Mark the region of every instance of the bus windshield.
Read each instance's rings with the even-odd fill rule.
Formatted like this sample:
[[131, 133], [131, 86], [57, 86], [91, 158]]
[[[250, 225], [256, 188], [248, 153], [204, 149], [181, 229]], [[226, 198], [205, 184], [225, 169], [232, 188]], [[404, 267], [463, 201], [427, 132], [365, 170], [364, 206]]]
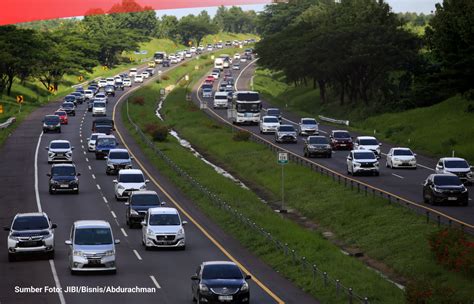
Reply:
[[256, 113], [260, 112], [260, 103], [237, 103], [236, 106], [236, 111], [239, 112], [249, 112]]

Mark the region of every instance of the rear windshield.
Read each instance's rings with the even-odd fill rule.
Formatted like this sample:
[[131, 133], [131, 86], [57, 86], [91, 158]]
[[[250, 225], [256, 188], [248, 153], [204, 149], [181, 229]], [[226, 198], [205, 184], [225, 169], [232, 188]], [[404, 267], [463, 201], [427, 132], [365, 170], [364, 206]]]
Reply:
[[62, 106], [64, 108], [73, 108], [74, 106], [74, 104], [72, 103], [63, 103]]
[[215, 99], [227, 99], [228, 97], [227, 93], [226, 95], [215, 95]]
[[327, 138], [323, 137], [310, 137], [309, 140], [309, 144], [327, 144], [329, 143]]
[[243, 277], [242, 273], [238, 267], [234, 265], [230, 264], [224, 264], [222, 265], [206, 265], [203, 270], [202, 274], [202, 278], [207, 280], [220, 279], [242, 279]]
[[279, 131], [290, 132], [295, 131], [294, 127], [292, 126], [280, 126]]
[[105, 145], [109, 146], [110, 145], [114, 145], [116, 144], [116, 140], [113, 138], [98, 138], [97, 141], [97, 145]]
[[59, 123], [59, 117], [55, 116], [46, 116], [44, 119], [45, 122], [52, 123], [57, 123], [55, 124]]
[[393, 150], [393, 155], [398, 156], [413, 156], [413, 154], [411, 150], [403, 149]]
[[141, 206], [139, 205], [144, 205], [148, 206], [149, 205], [155, 205], [159, 206], [160, 204], [160, 199], [158, 195], [154, 194], [142, 194], [136, 195], [136, 194], [131, 196], [131, 204]]
[[445, 161], [445, 167], [448, 168], [469, 168], [469, 167], [468, 163], [464, 160], [448, 160], [450, 161]]
[[435, 176], [434, 179], [434, 184], [438, 186], [460, 186], [461, 184], [461, 183], [460, 179], [456, 176], [452, 175], [453, 176], [444, 175], [442, 176]]
[[350, 138], [350, 134], [347, 132], [334, 132], [333, 134], [334, 138], [348, 139]]
[[75, 230], [75, 237], [74, 244], [79, 245], [101, 245], [112, 244], [112, 236], [110, 228], [81, 228]]
[[128, 152], [110, 152], [108, 158], [111, 159], [129, 159], [129, 155]]
[[302, 123], [308, 125], [314, 125], [316, 124], [316, 120], [312, 119], [306, 119], [302, 120]]
[[47, 218], [43, 216], [23, 216], [16, 218], [14, 222], [13, 221], [12, 229], [15, 230], [38, 230], [47, 229], [49, 228], [49, 224]]
[[269, 123], [277, 123], [279, 122], [278, 118], [274, 117], [265, 117], [263, 120], [264, 122]]
[[236, 98], [240, 101], [258, 101], [260, 100], [259, 95], [258, 93], [238, 93]]
[[144, 182], [144, 178], [142, 174], [120, 174], [119, 178], [119, 182], [128, 183], [142, 183]]
[[107, 105], [105, 103], [101, 102], [94, 102], [93, 106], [96, 107], [104, 107]]
[[280, 110], [278, 109], [271, 109], [267, 110], [267, 115], [275, 116], [279, 116], [280, 114]]

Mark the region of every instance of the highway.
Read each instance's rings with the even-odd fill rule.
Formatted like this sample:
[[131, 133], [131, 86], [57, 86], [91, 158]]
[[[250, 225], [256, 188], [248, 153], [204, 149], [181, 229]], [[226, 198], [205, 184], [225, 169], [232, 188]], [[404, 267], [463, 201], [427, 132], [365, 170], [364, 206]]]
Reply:
[[[431, 208], [470, 225], [474, 225], [474, 187], [468, 185], [469, 193], [469, 204], [467, 207], [455, 206], [434, 206], [423, 203], [422, 194], [422, 184], [428, 175], [434, 172], [435, 165], [438, 160], [418, 154], [417, 159], [418, 165], [417, 170], [405, 169], [391, 169], [385, 167], [385, 154], [394, 146], [386, 142], [382, 142], [382, 157], [380, 160], [380, 176], [349, 176], [352, 178], [377, 188], [415, 203]], [[274, 145], [284, 151], [291, 152], [303, 158], [304, 137], [298, 136], [298, 144], [276, 143], [273, 134], [260, 134], [259, 127], [255, 126], [242, 125], [244, 126], [239, 126], [265, 141]], [[349, 151], [333, 151], [333, 158], [310, 158], [314, 163], [319, 164], [344, 175], [348, 176], [347, 170], [346, 159]], [[255, 60], [251, 62], [241, 63], [241, 69], [232, 71], [233, 77], [236, 81], [235, 86], [237, 90], [250, 90], [252, 78], [256, 68]], [[199, 105], [202, 102], [207, 104], [207, 110], [215, 119], [231, 124], [226, 109], [213, 109], [212, 102], [212, 98], [203, 98], [198, 92], [198, 88], [201, 83], [198, 83], [194, 88], [192, 96], [194, 102]], [[296, 127], [301, 117], [282, 108], [282, 123], [292, 124]], [[320, 123], [319, 126], [320, 135], [329, 136], [332, 129], [345, 129], [344, 126], [331, 126]], [[270, 103], [266, 100], [262, 100], [263, 108], [272, 107]], [[358, 134], [355, 132], [350, 132], [353, 137], [373, 134]], [[215, 89], [217, 89], [218, 81], [215, 81]]]
[[[117, 104], [138, 87], [118, 92], [114, 98], [109, 98], [107, 117], [114, 117], [117, 130], [115, 134], [120, 142], [119, 147], [126, 147], [135, 156], [133, 168], [141, 168], [151, 181], [147, 189], [157, 191], [168, 206], [179, 208], [183, 219], [190, 223], [185, 227], [187, 243], [186, 251], [166, 250], [145, 251], [141, 244], [141, 229], [129, 229], [125, 224], [125, 203], [114, 200], [113, 183], [114, 176], [107, 176], [105, 172], [105, 160], [96, 160], [92, 153], [87, 152], [86, 138], [91, 134], [92, 117], [85, 104], [79, 105], [75, 117], [69, 117], [69, 124], [64, 126], [61, 134], [41, 133], [41, 121], [44, 115], [53, 113], [59, 106], [58, 102], [50, 103], [32, 113], [12, 134], [1, 149], [0, 173], [3, 204], [0, 219], [2, 226], [7, 226], [17, 212], [45, 211], [58, 227], [55, 232], [56, 255], [54, 260], [41, 259], [37, 257], [28, 257], [12, 263], [7, 262], [6, 246], [0, 262], [0, 303], [118, 303], [191, 303], [190, 277], [201, 262], [207, 260], [233, 260], [241, 265], [251, 275], [250, 286], [252, 303], [318, 303], [314, 299], [296, 287], [244, 248], [209, 219], [165, 177], [152, 166], [125, 128], [121, 120], [121, 109]], [[68, 268], [67, 246], [63, 242], [68, 239], [72, 222], [83, 219], [100, 219], [110, 222], [116, 239], [122, 241], [117, 247], [117, 275], [94, 273], [71, 275]], [[53, 139], [67, 139], [74, 147], [74, 162], [80, 175], [80, 193], [49, 195], [47, 174], [51, 166], [47, 162], [47, 152], [44, 147]], [[67, 292], [72, 287], [84, 286], [92, 288], [109, 286], [127, 288], [147, 288], [148, 292], [127, 293]], [[16, 288], [33, 287], [37, 288], [46, 286], [62, 288], [60, 292], [17, 292]], [[0, 235], [0, 243], [6, 244], [7, 231]], [[146, 83], [155, 79], [147, 79]]]

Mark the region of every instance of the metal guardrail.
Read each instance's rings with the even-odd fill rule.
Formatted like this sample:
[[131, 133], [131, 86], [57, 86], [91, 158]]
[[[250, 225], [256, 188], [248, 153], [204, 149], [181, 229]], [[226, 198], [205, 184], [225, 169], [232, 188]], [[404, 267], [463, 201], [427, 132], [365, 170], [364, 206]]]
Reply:
[[11, 117], [9, 118], [4, 122], [0, 124], [0, 129], [4, 129], [9, 127], [10, 125], [16, 121], [16, 118], [15, 117]]
[[320, 120], [333, 123], [338, 124], [349, 126], [349, 120], [339, 120], [327, 117], [320, 115], [318, 116]]
[[207, 197], [214, 205], [227, 212], [232, 216], [254, 232], [273, 244], [276, 249], [283, 253], [289, 263], [293, 265], [309, 276], [311, 281], [311, 286], [315, 287], [321, 285], [324, 287], [331, 287], [335, 288], [336, 296], [338, 298], [346, 297], [349, 304], [357, 303], [370, 304], [368, 297], [363, 297], [355, 293], [353, 289], [342, 284], [341, 280], [334, 278], [316, 264], [312, 263], [306, 259], [306, 257], [299, 254], [286, 243], [282, 242], [256, 223], [223, 200], [218, 196], [184, 170], [155, 145], [153, 141], [148, 137], [132, 119], [129, 114], [129, 98], [126, 102], [127, 116], [128, 120], [144, 143], [172, 169], [181, 177], [191, 184], [197, 190]]

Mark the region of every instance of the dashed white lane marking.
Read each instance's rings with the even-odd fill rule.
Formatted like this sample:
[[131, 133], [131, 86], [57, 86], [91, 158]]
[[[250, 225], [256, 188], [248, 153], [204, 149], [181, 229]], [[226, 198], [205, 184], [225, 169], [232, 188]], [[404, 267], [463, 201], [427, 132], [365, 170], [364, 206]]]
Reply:
[[150, 277], [150, 278], [153, 282], [155, 286], [159, 289], [161, 289], [161, 287], [158, 283], [156, 279], [153, 275], [148, 276]]
[[83, 154], [86, 155], [86, 151], [83, 151]]
[[101, 191], [101, 188], [99, 184], [96, 184], [96, 185], [99, 191], [100, 189]]
[[92, 173], [92, 178], [95, 179], [96, 179], [95, 175], [93, 174]]
[[84, 145], [81, 145], [82, 149], [85, 149]]
[[104, 196], [102, 197], [105, 203], [108, 203], [108, 201], [106, 197]]
[[110, 210], [112, 211], [110, 211], [113, 217], [116, 218], [117, 218], [117, 217], [114, 211]]
[[394, 173], [392, 173], [392, 175], [401, 179], [404, 179], [404, 177], [396, 174]]
[[133, 251], [138, 260], [140, 260], [141, 262], [142, 258], [139, 254], [138, 251], [134, 249]]
[[84, 140], [80, 139], [80, 142], [83, 143], [83, 141]]
[[92, 170], [90, 165], [88, 165], [88, 169], [91, 170]]
[[434, 169], [420, 164], [417, 164], [418, 167], [420, 167], [424, 168], [428, 170], [435, 171]]
[[86, 156], [85, 160], [86, 158], [86, 162], [89, 162], [89, 160]]
[[128, 235], [124, 229], [125, 228], [121, 228], [121, 231], [125, 237], [128, 237]]

